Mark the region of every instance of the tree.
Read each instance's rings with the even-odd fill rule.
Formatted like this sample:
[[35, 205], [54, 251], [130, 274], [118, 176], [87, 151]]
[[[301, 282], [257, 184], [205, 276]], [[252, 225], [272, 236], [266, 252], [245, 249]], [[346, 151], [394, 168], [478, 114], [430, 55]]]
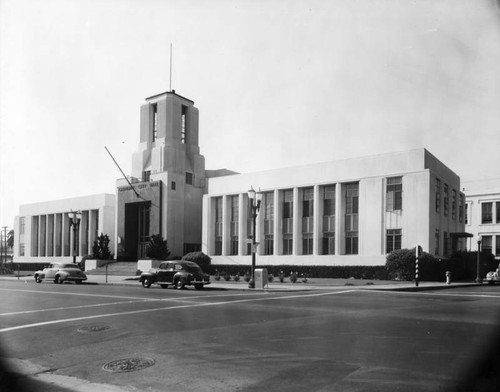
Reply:
[[167, 244], [167, 240], [164, 240], [162, 236], [158, 234], [155, 234], [151, 236], [146, 248], [146, 257], [153, 259], [162, 260], [166, 260], [170, 254]]
[[113, 256], [111, 252], [110, 253], [109, 244], [110, 240], [108, 235], [106, 234], [101, 233], [101, 234], [94, 242], [92, 250], [93, 252], [93, 258], [101, 260], [108, 260], [113, 258]]
[[8, 232], [7, 239], [7, 246], [12, 249], [14, 246], [14, 230], [12, 229]]
[[182, 260], [190, 261], [194, 262], [200, 266], [205, 272], [208, 267], [209, 267], [211, 262], [211, 258], [207, 255], [202, 252], [190, 252], [192, 253], [188, 253], [182, 257]]

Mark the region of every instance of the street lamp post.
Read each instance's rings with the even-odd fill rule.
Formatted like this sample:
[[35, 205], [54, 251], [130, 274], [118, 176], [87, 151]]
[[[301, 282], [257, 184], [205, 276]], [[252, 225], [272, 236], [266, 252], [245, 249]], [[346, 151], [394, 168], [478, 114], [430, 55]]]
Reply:
[[259, 211], [262, 198], [262, 192], [257, 192], [256, 193], [252, 186], [248, 193], [251, 210], [252, 218], [252, 260], [251, 279], [249, 283], [249, 288], [255, 288], [255, 276], [256, 254], [256, 247], [258, 243], [256, 241], [256, 219]]
[[481, 236], [478, 236], [477, 245], [477, 273], [476, 282], [478, 283], [482, 283], [482, 279], [480, 277], [480, 260], [481, 242]]
[[81, 217], [81, 211], [75, 212], [72, 211], [68, 214], [70, 227], [74, 228], [73, 229], [73, 250], [72, 248], [73, 256], [73, 263], [76, 264], [77, 242], [77, 235], [80, 223]]

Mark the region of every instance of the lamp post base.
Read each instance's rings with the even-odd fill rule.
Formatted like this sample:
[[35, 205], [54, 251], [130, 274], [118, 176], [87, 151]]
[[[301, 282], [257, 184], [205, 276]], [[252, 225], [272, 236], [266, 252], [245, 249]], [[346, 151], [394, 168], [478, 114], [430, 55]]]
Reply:
[[475, 281], [477, 283], [483, 283], [483, 280], [480, 278], [476, 278]]

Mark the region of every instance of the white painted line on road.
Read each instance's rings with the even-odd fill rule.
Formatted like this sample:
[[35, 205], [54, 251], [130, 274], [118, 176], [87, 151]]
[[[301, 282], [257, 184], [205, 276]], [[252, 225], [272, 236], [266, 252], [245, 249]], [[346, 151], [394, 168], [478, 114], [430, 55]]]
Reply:
[[500, 293], [495, 295], [493, 294], [485, 294], [464, 292], [462, 293], [458, 292], [450, 293], [443, 293], [435, 291], [424, 292], [422, 291], [408, 291], [386, 290], [380, 290], [372, 289], [370, 290], [358, 290], [358, 292], [383, 293], [389, 293], [395, 295], [407, 295], [430, 296], [446, 296], [457, 297], [490, 298], [500, 298]]
[[195, 303], [183, 305], [179, 305], [160, 308], [148, 309], [143, 309], [131, 311], [111, 313], [87, 316], [41, 322], [10, 327], [0, 329], [0, 333], [14, 331], [23, 329], [70, 322], [101, 318], [153, 312], [199, 307], [217, 306], [229, 304], [251, 302], [295, 299], [299, 298], [301, 299], [313, 297], [342, 294], [357, 291], [355, 290], [343, 290], [345, 291], [328, 292], [324, 292], [309, 294], [304, 294], [274, 297], [265, 297], [241, 299], [233, 301], [227, 301], [203, 303]]
[[114, 298], [118, 298], [138, 300], [150, 300], [150, 298], [140, 297], [119, 296], [115, 295], [92, 294], [86, 293], [72, 293], [45, 291], [21, 289], [8, 289], [0, 288], [2, 290], [12, 292], [28, 292], [40, 294], [50, 294], [68, 296], [74, 296], [93, 297]]

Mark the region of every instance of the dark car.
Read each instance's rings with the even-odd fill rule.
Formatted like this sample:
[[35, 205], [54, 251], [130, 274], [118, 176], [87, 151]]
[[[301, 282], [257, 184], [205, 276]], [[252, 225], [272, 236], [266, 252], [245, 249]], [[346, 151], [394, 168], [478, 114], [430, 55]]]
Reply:
[[166, 288], [171, 285], [178, 289], [182, 289], [186, 286], [193, 285], [197, 290], [202, 289], [205, 285], [210, 284], [210, 279], [209, 275], [204, 273], [200, 267], [196, 263], [188, 261], [167, 261], [160, 264], [159, 268], [153, 268], [148, 271], [141, 274], [140, 281], [144, 288], [148, 288], [153, 284], [159, 284], [162, 288]]

